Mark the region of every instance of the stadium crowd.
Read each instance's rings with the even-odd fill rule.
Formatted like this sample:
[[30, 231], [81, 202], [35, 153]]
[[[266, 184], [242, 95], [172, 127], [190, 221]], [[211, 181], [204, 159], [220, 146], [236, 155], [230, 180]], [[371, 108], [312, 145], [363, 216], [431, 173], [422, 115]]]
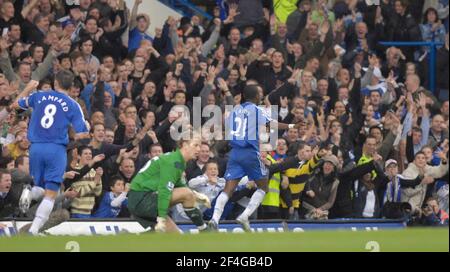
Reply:
[[[247, 84], [258, 84], [264, 96], [260, 107], [278, 106], [278, 121], [302, 125], [279, 131], [276, 146], [261, 144], [261, 158], [270, 172], [269, 191], [253, 219], [300, 219], [323, 220], [337, 218], [414, 218], [411, 224], [448, 225], [449, 67], [448, 0], [334, 0], [228, 1], [227, 15], [221, 19], [219, 6], [214, 9], [214, 19], [209, 21], [197, 16], [167, 19], [163, 25], [152, 25], [150, 16], [137, 12], [143, 0], [134, 0], [134, 6], [128, 8], [123, 0], [0, 0], [0, 105], [1, 143], [0, 174], [0, 218], [33, 217], [44, 190], [35, 185], [29, 170], [29, 142], [26, 136], [31, 112], [10, 110], [10, 106], [31, 80], [39, 81], [38, 90], [52, 90], [55, 73], [68, 69], [76, 76], [68, 95], [79, 103], [90, 126], [89, 138], [75, 139], [73, 132], [67, 150], [68, 162], [64, 185], [52, 215], [56, 218], [105, 218], [128, 217], [127, 194], [132, 177], [151, 159], [176, 148], [176, 141], [169, 136], [175, 122], [193, 123], [181, 106], [194, 110], [194, 98], [201, 97], [201, 110], [210, 105], [238, 105], [243, 101], [242, 90]], [[197, 160], [187, 162], [185, 177], [189, 187], [208, 196], [212, 203], [225, 186], [224, 173], [230, 148], [221, 131], [202, 130], [204, 140]], [[255, 188], [254, 182], [244, 177], [225, 209], [222, 219], [234, 219], [245, 207]], [[436, 90], [429, 90], [429, 47], [384, 47], [379, 41], [439, 41], [436, 60]], [[187, 220], [181, 208], [176, 206], [171, 211], [175, 221]], [[33, 201], [29, 210], [19, 199], [30, 193]], [[214, 208], [202, 207], [205, 219], [210, 219]], [[154, 29], [154, 37], [148, 34], [149, 29]], [[211, 117], [202, 117], [205, 124]]]

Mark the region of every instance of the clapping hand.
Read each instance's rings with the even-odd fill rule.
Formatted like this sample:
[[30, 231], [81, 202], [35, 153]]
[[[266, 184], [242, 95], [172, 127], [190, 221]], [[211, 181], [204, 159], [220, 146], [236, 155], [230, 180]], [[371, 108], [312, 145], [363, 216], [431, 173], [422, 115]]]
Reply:
[[219, 89], [223, 91], [225, 93], [229, 91], [228, 85], [227, 84], [225, 80], [221, 78], [218, 78], [217, 80]]
[[215, 80], [217, 70], [216, 67], [211, 65], [208, 69], [207, 82], [212, 85], [214, 82], [214, 78]]

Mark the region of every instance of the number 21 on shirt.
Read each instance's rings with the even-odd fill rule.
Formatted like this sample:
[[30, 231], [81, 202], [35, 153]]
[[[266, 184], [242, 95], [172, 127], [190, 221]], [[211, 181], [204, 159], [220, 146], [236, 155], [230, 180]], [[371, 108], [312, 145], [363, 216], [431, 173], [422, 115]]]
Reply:
[[236, 127], [236, 130], [234, 130], [230, 133], [233, 135], [237, 137], [242, 137], [242, 138], [246, 136], [246, 131], [248, 120], [247, 116], [241, 117], [243, 116], [238, 116], [234, 118], [234, 123]]

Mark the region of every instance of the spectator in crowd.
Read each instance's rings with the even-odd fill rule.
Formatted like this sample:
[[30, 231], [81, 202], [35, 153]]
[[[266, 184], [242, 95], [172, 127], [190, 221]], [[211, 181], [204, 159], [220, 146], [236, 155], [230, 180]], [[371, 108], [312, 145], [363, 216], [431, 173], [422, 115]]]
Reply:
[[328, 219], [329, 211], [334, 204], [336, 198], [337, 188], [339, 184], [339, 180], [337, 178], [339, 163], [338, 159], [333, 155], [329, 156], [326, 156], [322, 159], [324, 163], [322, 167], [317, 168], [318, 170], [308, 180], [305, 185], [305, 188], [302, 195], [302, 205], [301, 212], [302, 218], [319, 220]]
[[[433, 8], [428, 8], [425, 12], [423, 22], [423, 24], [420, 24], [420, 28], [422, 36], [423, 41], [432, 42], [444, 43], [445, 39], [446, 31], [444, 26], [441, 22], [439, 18], [437, 10]], [[441, 44], [438, 48], [442, 48]], [[426, 50], [428, 51], [428, 47]]]
[[159, 155], [163, 154], [163, 149], [161, 145], [157, 143], [152, 145], [151, 146], [149, 149], [148, 158], [151, 159], [152, 159], [159, 156]]
[[283, 138], [281, 138], [277, 140], [277, 149], [272, 152], [271, 157], [276, 161], [281, 161], [287, 158], [287, 143], [285, 139]]
[[297, 30], [298, 29], [303, 29], [306, 24], [308, 13], [310, 12], [311, 8], [311, 1], [307, 0], [297, 1], [297, 9], [288, 15], [286, 23], [287, 27], [288, 35], [290, 38]]
[[15, 161], [15, 168], [10, 171], [11, 175], [14, 188], [15, 187], [19, 187], [30, 189], [30, 191], [34, 200], [40, 200], [44, 195], [44, 191], [41, 187], [33, 186], [34, 184], [33, 178], [30, 176], [29, 161], [29, 156], [23, 155], [18, 157]]
[[[408, 3], [403, 0], [396, 0], [394, 3], [394, 9], [390, 8], [386, 5], [382, 4], [383, 17], [386, 21], [387, 27], [386, 26], [387, 31], [386, 35], [388, 40], [393, 41], [421, 41], [421, 35], [419, 26], [416, 21], [416, 20], [411, 14], [408, 8]], [[405, 55], [408, 60], [412, 60], [413, 56], [414, 48], [409, 48], [405, 50]]]
[[428, 140], [428, 145], [429, 145], [433, 147], [448, 138], [449, 133], [448, 124], [445, 123], [444, 117], [440, 114], [435, 114], [431, 120], [431, 127]]
[[[273, 173], [269, 178], [269, 185], [268, 183], [269, 190], [266, 194], [259, 208], [258, 213], [258, 219], [277, 219], [281, 218], [280, 210], [281, 202], [280, 192], [281, 188], [281, 173]], [[269, 143], [261, 146], [261, 157], [265, 165], [269, 166], [278, 162], [269, 154], [272, 148]], [[284, 148], [286, 152], [285, 141], [280, 139], [279, 138], [278, 143], [279, 143], [284, 141], [284, 145], [279, 148]], [[279, 158], [278, 164], [283, 160], [283, 158]]]
[[208, 161], [204, 167], [204, 174], [190, 180], [189, 179], [188, 185], [190, 188], [201, 193], [205, 194], [209, 199], [212, 204], [212, 206], [209, 210], [205, 207], [201, 207], [201, 211], [203, 212], [205, 221], [211, 218], [214, 207], [214, 201], [225, 186], [225, 179], [220, 177], [219, 176], [219, 167], [217, 162], [213, 161]]
[[437, 199], [433, 197], [429, 197], [424, 205], [422, 217], [421, 219], [423, 223], [422, 224], [426, 226], [444, 226], [442, 225], [448, 226], [449, 222], [449, 216], [445, 211], [440, 209], [439, 207], [439, 203]]
[[11, 198], [12, 198], [10, 193], [12, 182], [11, 178], [11, 174], [6, 170], [2, 169], [0, 173], [0, 218], [9, 216], [14, 212], [9, 208], [8, 210], [8, 203], [10, 206], [12, 201]]
[[325, 150], [321, 150], [318, 154], [313, 154], [310, 146], [306, 144], [299, 144], [297, 147], [297, 155], [290, 157], [279, 163], [273, 163], [265, 161], [269, 164], [269, 174], [280, 172], [282, 173], [281, 180], [280, 197], [281, 195], [281, 209], [280, 211], [281, 217], [286, 219], [290, 217], [295, 217], [299, 210], [300, 206], [300, 196], [310, 175], [317, 165], [320, 159], [326, 152]]
[[384, 195], [383, 204], [386, 204], [388, 202], [401, 202], [401, 190], [400, 179], [398, 176], [398, 165], [397, 161], [391, 159], [385, 162], [385, 169], [386, 175], [389, 180]]
[[15, 134], [15, 141], [6, 146], [5, 153], [11, 156], [14, 160], [23, 155], [28, 155], [28, 149], [30, 145], [30, 144], [27, 138], [27, 132], [23, 130], [20, 131]]
[[100, 218], [115, 218], [119, 215], [121, 210], [127, 207], [127, 194], [129, 190], [129, 184], [125, 184], [121, 178], [117, 177], [112, 177], [110, 184], [110, 191], [105, 191], [98, 209], [93, 213], [93, 217]]
[[420, 127], [416, 127], [412, 128], [413, 121], [414, 115], [417, 120], [417, 108], [412, 100], [412, 96], [409, 95], [407, 102], [409, 105], [408, 112], [405, 118], [404, 123], [402, 135], [403, 140], [408, 137], [406, 145], [406, 150], [409, 163], [417, 152], [418, 152], [427, 144], [429, 136], [430, 130], [430, 117], [429, 111], [426, 104], [425, 95], [421, 94], [419, 100], [419, 108], [422, 112], [421, 120], [422, 119]]
[[0, 161], [0, 168], [3, 169], [10, 170], [14, 169], [14, 159], [10, 156], [2, 156], [1, 160]]
[[105, 130], [105, 143], [109, 144], [113, 144], [115, 134], [114, 130], [113, 130], [109, 128], [108, 128], [106, 129]]
[[196, 161], [192, 161], [187, 164], [186, 171], [186, 178], [189, 180], [201, 175], [204, 171], [203, 170], [207, 163], [210, 159], [211, 155], [210, 152], [210, 148], [208, 144], [203, 142], [200, 148], [200, 153]]
[[[12, 171], [1, 169], [0, 172], [0, 218], [26, 216], [30, 207], [31, 201], [40, 201], [44, 195], [44, 190], [37, 186], [31, 186], [32, 179], [25, 176], [24, 173], [19, 173], [20, 170], [14, 169]], [[29, 198], [22, 195], [25, 190], [29, 190]]]
[[91, 213], [95, 203], [95, 197], [101, 196], [102, 188], [102, 180], [103, 170], [101, 167], [93, 168], [96, 163], [104, 159], [104, 155], [98, 155], [93, 157], [91, 147], [83, 146], [78, 149], [79, 158], [77, 166], [73, 169], [80, 172], [79, 179], [70, 183], [70, 187], [67, 186], [68, 189], [77, 192], [78, 196], [72, 200], [71, 207], [71, 218], [91, 218]]
[[354, 196], [353, 203], [353, 212], [355, 218], [381, 218], [381, 211], [383, 199], [382, 198], [383, 194], [386, 190], [386, 185], [389, 180], [386, 177], [382, 171], [381, 167], [378, 163], [374, 163], [374, 170], [376, 174], [375, 178], [372, 176], [374, 172], [370, 172], [364, 175], [353, 184], [354, 186], [352, 191]]
[[441, 151], [439, 155], [441, 162], [439, 166], [431, 166], [427, 165], [426, 160], [425, 154], [421, 152], [416, 153], [414, 157], [414, 161], [408, 165], [408, 168], [401, 174], [406, 178], [414, 179], [418, 176], [422, 176], [422, 182], [414, 188], [407, 188], [402, 191], [402, 201], [410, 203], [415, 213], [420, 213], [422, 205], [424, 201], [428, 185], [433, 183], [435, 179], [443, 177], [446, 173], [448, 171], [447, 158], [445, 153]]
[[130, 31], [129, 36], [129, 43], [128, 50], [129, 52], [138, 49], [140, 43], [142, 39], [153, 41], [153, 40], [146, 32], [150, 25], [150, 19], [148, 15], [142, 14], [138, 14], [138, 8], [142, 1], [143, 0], [138, 0], [134, 2], [134, 4], [129, 21], [129, 27]]
[[130, 183], [133, 176], [134, 176], [136, 169], [134, 160], [128, 157], [127, 159], [126, 157], [122, 159], [120, 163], [119, 170], [118, 174], [123, 178], [126, 183]]

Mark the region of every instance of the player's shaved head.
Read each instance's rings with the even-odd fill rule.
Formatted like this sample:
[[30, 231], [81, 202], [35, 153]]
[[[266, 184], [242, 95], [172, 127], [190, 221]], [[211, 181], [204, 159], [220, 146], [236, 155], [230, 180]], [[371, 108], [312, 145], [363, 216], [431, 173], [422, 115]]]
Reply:
[[260, 93], [258, 88], [261, 87], [258, 85], [246, 85], [243, 92], [244, 97], [244, 101], [249, 102], [253, 102], [257, 105], [260, 100]]

